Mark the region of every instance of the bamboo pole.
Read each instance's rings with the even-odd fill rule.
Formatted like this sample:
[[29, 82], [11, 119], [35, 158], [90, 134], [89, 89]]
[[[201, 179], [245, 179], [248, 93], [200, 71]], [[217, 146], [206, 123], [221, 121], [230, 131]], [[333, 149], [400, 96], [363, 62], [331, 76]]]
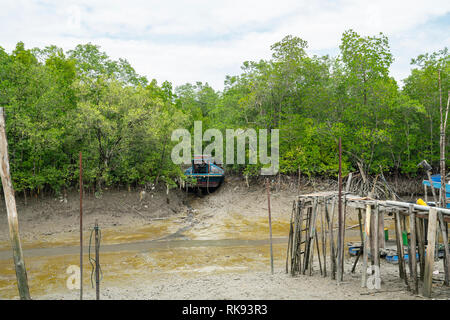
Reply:
[[14, 191], [10, 174], [8, 148], [5, 125], [4, 108], [0, 106], [0, 171], [5, 200], [7, 211], [9, 230], [12, 247], [18, 288], [20, 299], [25, 300], [30, 300], [29, 287], [28, 288], [27, 274], [22, 251], [20, 237], [19, 233], [18, 218], [14, 193]]
[[445, 209], [446, 205], [446, 200], [445, 177], [445, 149], [446, 137], [445, 133], [446, 131], [448, 114], [450, 99], [450, 95], [449, 95], [445, 113], [445, 117], [443, 113], [442, 98], [441, 74], [440, 69], [438, 71], [439, 92], [440, 104], [440, 166], [441, 184], [440, 193], [441, 191], [440, 202], [441, 200], [440, 206]]

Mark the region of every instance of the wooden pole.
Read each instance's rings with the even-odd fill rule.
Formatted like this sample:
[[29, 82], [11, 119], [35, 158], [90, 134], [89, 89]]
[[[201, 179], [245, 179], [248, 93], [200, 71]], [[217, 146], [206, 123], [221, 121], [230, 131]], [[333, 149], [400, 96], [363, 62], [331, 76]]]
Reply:
[[270, 251], [271, 267], [271, 271], [272, 275], [274, 273], [273, 258], [272, 238], [272, 226], [271, 217], [270, 198], [269, 181], [270, 180], [266, 179], [266, 185], [268, 200], [268, 209], [269, 225], [270, 243]]
[[350, 172], [347, 179], [346, 186], [346, 190], [344, 191], [349, 192], [350, 192], [350, 187], [352, 179], [352, 174], [354, 173]]
[[16, 276], [20, 299], [25, 300], [30, 300], [29, 287], [28, 288], [27, 274], [22, 251], [20, 237], [19, 233], [18, 218], [14, 193], [14, 191], [10, 174], [8, 148], [6, 133], [4, 113], [4, 108], [0, 106], [0, 171], [6, 206], [8, 219], [9, 230], [13, 253], [13, 258], [15, 266]]
[[95, 257], [96, 255], [95, 262], [96, 264], [95, 269], [96, 289], [96, 300], [100, 300], [100, 267], [99, 254], [100, 244], [99, 231], [98, 222], [96, 219], [95, 224]]
[[371, 235], [370, 231], [371, 227], [370, 225], [371, 219], [371, 205], [366, 205], [365, 224], [364, 226], [365, 230], [364, 240], [363, 245], [364, 245], [363, 254], [363, 265], [362, 270], [361, 287], [366, 287], [367, 283], [367, 271], [368, 257], [368, 253], [370, 245], [370, 239]]
[[351, 273], [354, 273], [355, 271], [356, 266], [361, 255], [364, 249], [364, 239], [362, 227], [362, 217], [361, 210], [362, 209], [358, 208], [358, 216], [360, 233], [360, 237], [361, 243], [360, 248], [351, 271]]
[[322, 243], [323, 263], [323, 276], [325, 277], [327, 276], [326, 263], [326, 240], [327, 236], [326, 227], [326, 223], [324, 223], [324, 217], [325, 213], [324, 211], [326, 206], [326, 201], [324, 198], [324, 206], [323, 208], [324, 210], [320, 210], [321, 223]]
[[423, 220], [416, 216], [416, 231], [418, 247], [419, 257], [420, 275], [419, 279], [423, 281], [424, 277], [425, 256], [425, 241], [423, 225]]
[[313, 205], [310, 218], [310, 235], [309, 239], [310, 245], [310, 253], [308, 257], [309, 258], [308, 265], [309, 275], [312, 275], [313, 270], [314, 250], [314, 242], [316, 239], [317, 232], [316, 231], [316, 219], [317, 215], [318, 201], [317, 197], [315, 197], [313, 203]]
[[296, 213], [294, 217], [294, 225], [293, 246], [291, 250], [291, 257], [292, 261], [291, 274], [293, 275], [297, 272], [302, 273], [301, 247], [302, 241], [302, 236], [303, 214], [305, 210], [302, 206], [302, 203], [298, 201], [297, 204]]
[[80, 150], [79, 155], [79, 182], [80, 204], [80, 256], [80, 300], [84, 299], [83, 298], [83, 232], [83, 223], [82, 219], [83, 215], [83, 208], [82, 204], [83, 196], [83, 191], [82, 170], [82, 153]]
[[418, 281], [417, 272], [416, 249], [416, 229], [415, 225], [416, 221], [416, 215], [414, 211], [413, 206], [410, 206], [409, 211], [410, 238], [409, 247], [410, 272], [410, 277], [412, 278], [413, 290], [412, 290], [414, 294], [418, 294]]
[[[375, 254], [374, 256], [375, 248], [375, 239], [377, 236], [377, 234], [375, 232], [375, 214], [374, 211], [371, 215], [370, 228], [370, 259], [371, 265], [374, 265], [375, 261]], [[375, 210], [375, 205], [374, 208]]]
[[427, 174], [428, 180], [430, 184], [432, 192], [433, 198], [434, 201], [436, 206], [440, 205], [439, 204], [436, 194], [433, 182], [431, 177], [431, 173], [428, 169], [426, 172]]
[[311, 228], [312, 212], [313, 208], [311, 206], [307, 206], [305, 210], [306, 212], [306, 217], [305, 230], [306, 230], [304, 251], [303, 258], [304, 256], [303, 261], [302, 274], [305, 274], [307, 269], [309, 268], [310, 255], [311, 245]]
[[289, 260], [290, 256], [292, 259], [292, 254], [289, 253], [292, 251], [292, 245], [291, 245], [293, 234], [293, 220], [294, 212], [296, 212], [296, 201], [294, 200], [293, 204], [293, 208], [291, 212], [290, 226], [288, 242], [286, 258], [286, 273], [288, 273], [289, 264]]
[[378, 224], [379, 222], [378, 231], [378, 235], [379, 247], [383, 249], [385, 249], [386, 244], [385, 241], [385, 234], [384, 225], [385, 227], [384, 220], [384, 211], [382, 211], [379, 213]]
[[425, 270], [424, 277], [423, 291], [423, 295], [427, 297], [431, 297], [432, 289], [432, 278], [434, 266], [435, 245], [436, 239], [437, 215], [436, 208], [430, 208], [428, 216], [428, 242], [426, 252]]
[[444, 282], [445, 286], [449, 286], [450, 266], [450, 255], [448, 241], [447, 224], [444, 220], [442, 212], [439, 212], [438, 215], [440, 228], [442, 233], [442, 237], [444, 244], [444, 257], [443, 261], [445, 277]]
[[374, 265], [378, 266], [379, 268], [380, 264], [380, 257], [379, 250], [380, 246], [379, 241], [379, 206], [377, 202], [375, 205], [374, 224], [374, 230], [373, 234], [374, 242], [374, 251], [372, 254], [374, 258]]
[[318, 259], [319, 263], [320, 273], [322, 276], [323, 274], [321, 259], [321, 255], [319, 247], [319, 242], [318, 237], [317, 230], [315, 230], [315, 239], [317, 250]]
[[397, 249], [398, 261], [400, 278], [405, 280], [406, 285], [408, 285], [407, 276], [405, 271], [404, 258], [404, 253], [402, 235], [402, 230], [400, 220], [400, 215], [398, 210], [396, 210], [395, 215], [395, 229], [396, 235]]
[[335, 279], [336, 266], [335, 257], [336, 257], [335, 252], [335, 245], [333, 227], [334, 229], [334, 221], [335, 201], [336, 197], [333, 197], [331, 208], [331, 218], [328, 210], [328, 206], [326, 204], [325, 209], [326, 216], [328, 227], [329, 232], [330, 230], [330, 261], [331, 275], [331, 279]]
[[339, 186], [338, 193], [338, 260], [338, 267], [337, 271], [338, 279], [338, 283], [343, 281], [343, 255], [344, 251], [343, 236], [344, 228], [343, 224], [342, 199], [342, 148], [341, 137], [339, 137], [339, 161], [338, 182]]

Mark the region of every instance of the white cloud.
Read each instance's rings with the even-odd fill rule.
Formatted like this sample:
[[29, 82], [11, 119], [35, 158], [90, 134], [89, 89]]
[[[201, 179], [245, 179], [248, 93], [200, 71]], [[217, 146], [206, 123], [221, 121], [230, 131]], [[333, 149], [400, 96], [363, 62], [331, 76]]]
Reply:
[[225, 75], [239, 73], [242, 62], [246, 60], [257, 60], [270, 57], [270, 45], [289, 34], [298, 35], [309, 42], [309, 53], [336, 52], [343, 31], [351, 28], [363, 35], [372, 35], [381, 31], [389, 36], [393, 53], [396, 59], [392, 67], [392, 74], [399, 80], [408, 75], [410, 59], [423, 52], [436, 50], [449, 45], [449, 21], [439, 27], [427, 25], [429, 21], [444, 16], [450, 12], [450, 3], [446, 1], [376, 1], [369, 2], [352, 0], [330, 1], [245, 1], [241, 0], [215, 1], [198, 0], [192, 1], [87, 1], [40, 1], [30, 2], [22, 0], [14, 2], [0, 0], [0, 45], [11, 51], [18, 41], [24, 41], [27, 47], [42, 46], [53, 44], [60, 46], [67, 50], [80, 43], [92, 42], [99, 45], [113, 58], [125, 57], [137, 71], [150, 79], [155, 78], [159, 81], [169, 80], [178, 85], [188, 82], [206, 81], [218, 89], [222, 89]]

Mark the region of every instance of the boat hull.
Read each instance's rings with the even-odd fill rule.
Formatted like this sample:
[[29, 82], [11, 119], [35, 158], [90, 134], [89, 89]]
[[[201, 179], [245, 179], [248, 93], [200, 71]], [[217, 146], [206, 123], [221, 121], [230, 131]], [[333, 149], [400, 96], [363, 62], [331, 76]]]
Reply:
[[196, 175], [190, 175], [190, 177], [195, 178], [196, 182], [193, 186], [197, 187], [206, 188], [213, 188], [217, 187], [223, 182], [224, 178], [224, 175], [220, 176]]

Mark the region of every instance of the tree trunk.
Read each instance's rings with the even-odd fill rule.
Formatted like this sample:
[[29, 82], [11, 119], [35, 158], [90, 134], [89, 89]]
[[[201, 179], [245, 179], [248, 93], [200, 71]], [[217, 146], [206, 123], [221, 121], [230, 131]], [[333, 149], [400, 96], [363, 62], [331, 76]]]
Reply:
[[441, 80], [440, 69], [438, 75], [439, 84], [440, 114], [440, 118], [441, 122], [440, 127], [440, 164], [441, 186], [441, 198], [440, 196], [441, 201], [440, 206], [444, 208], [446, 207], [446, 201], [445, 172], [445, 142], [446, 138], [445, 134], [447, 122], [449, 104], [450, 100], [450, 95], [448, 100], [444, 119], [442, 100]]

